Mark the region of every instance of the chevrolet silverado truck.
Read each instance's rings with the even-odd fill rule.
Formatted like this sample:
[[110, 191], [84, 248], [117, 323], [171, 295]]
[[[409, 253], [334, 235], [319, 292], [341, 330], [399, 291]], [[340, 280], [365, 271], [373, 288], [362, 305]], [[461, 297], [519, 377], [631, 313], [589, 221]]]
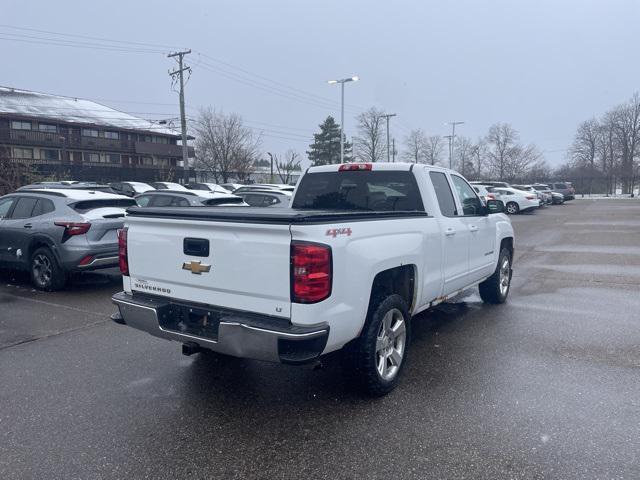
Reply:
[[362, 163], [311, 167], [301, 176], [289, 209], [202, 207], [180, 208], [129, 208], [124, 228], [119, 232], [119, 259], [125, 290], [112, 296], [119, 310], [111, 319], [161, 338], [181, 342], [186, 355], [206, 349], [232, 356], [294, 364], [316, 361], [322, 355], [342, 349], [343, 370], [370, 395], [384, 395], [395, 387], [406, 362], [411, 333], [411, 318], [475, 285], [485, 303], [505, 303], [511, 282], [514, 232], [499, 200], [482, 201], [464, 178], [452, 170], [427, 165], [394, 163]]

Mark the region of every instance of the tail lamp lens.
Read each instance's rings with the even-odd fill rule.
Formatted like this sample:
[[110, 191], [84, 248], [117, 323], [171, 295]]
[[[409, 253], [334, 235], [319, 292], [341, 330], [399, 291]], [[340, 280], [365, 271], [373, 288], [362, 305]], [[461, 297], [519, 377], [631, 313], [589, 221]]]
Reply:
[[119, 268], [122, 274], [123, 275], [128, 276], [129, 274], [128, 255], [127, 248], [127, 239], [128, 227], [123, 228], [118, 230], [118, 240], [119, 262]]
[[67, 236], [81, 235], [87, 233], [91, 226], [91, 223], [85, 222], [56, 221], [53, 223], [57, 226], [61, 226], [65, 228], [64, 234]]
[[339, 170], [339, 172], [350, 171], [371, 171], [372, 169], [372, 164], [370, 163], [355, 163], [351, 164], [344, 164], [340, 165]]
[[291, 247], [291, 290], [292, 302], [299, 303], [317, 303], [329, 297], [332, 289], [332, 261], [331, 248], [326, 245], [304, 242], [292, 242]]

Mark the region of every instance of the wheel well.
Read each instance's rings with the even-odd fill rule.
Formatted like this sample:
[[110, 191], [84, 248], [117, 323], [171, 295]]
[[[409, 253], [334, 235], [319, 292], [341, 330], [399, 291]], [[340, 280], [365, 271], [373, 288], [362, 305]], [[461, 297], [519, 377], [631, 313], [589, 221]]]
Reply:
[[39, 248], [44, 247], [48, 248], [52, 251], [50, 244], [46, 239], [40, 238], [34, 238], [29, 245], [26, 258], [27, 262], [31, 262], [31, 257], [35, 251]]
[[500, 252], [503, 248], [507, 248], [510, 252], [513, 257], [514, 246], [513, 243], [513, 237], [508, 237], [503, 239], [502, 240], [500, 246]]
[[399, 294], [405, 301], [410, 311], [414, 302], [415, 284], [415, 265], [404, 265], [383, 271], [377, 274], [373, 282], [369, 306], [369, 311], [381, 299], [393, 294]]

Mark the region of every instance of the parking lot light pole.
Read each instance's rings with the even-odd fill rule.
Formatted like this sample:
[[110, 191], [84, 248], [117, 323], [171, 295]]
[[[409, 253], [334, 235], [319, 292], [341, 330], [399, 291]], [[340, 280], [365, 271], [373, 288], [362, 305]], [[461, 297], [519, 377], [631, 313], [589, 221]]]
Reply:
[[356, 81], [360, 80], [358, 76], [353, 76], [353, 77], [336, 80], [330, 80], [326, 83], [335, 84], [339, 83], [341, 86], [341, 112], [340, 135], [340, 163], [344, 163], [344, 84], [348, 82]]
[[449, 167], [451, 170], [452, 166], [452, 161], [454, 145], [455, 137], [455, 129], [456, 125], [460, 125], [466, 123], [463, 121], [455, 121], [451, 122], [448, 122], [444, 124], [447, 125], [451, 125], [452, 127], [452, 133], [450, 137], [449, 163]]

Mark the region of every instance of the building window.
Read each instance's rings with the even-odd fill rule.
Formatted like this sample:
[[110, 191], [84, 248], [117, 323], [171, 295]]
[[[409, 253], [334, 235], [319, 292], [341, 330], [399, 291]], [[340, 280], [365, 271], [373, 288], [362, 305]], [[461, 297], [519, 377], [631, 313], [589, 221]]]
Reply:
[[99, 163], [100, 161], [100, 155], [97, 153], [83, 152], [83, 161], [89, 163]]
[[142, 164], [145, 165], [152, 166], [154, 162], [152, 157], [143, 157], [142, 160]]
[[99, 130], [93, 129], [82, 129], [82, 136], [91, 137], [97, 138], [99, 136], [98, 131]]
[[57, 131], [57, 126], [52, 124], [48, 124], [40, 123], [38, 126], [39, 131], [49, 133], [56, 133]]
[[168, 166], [169, 164], [169, 159], [165, 158], [160, 158], [156, 159], [156, 165], [161, 166]]
[[119, 164], [120, 162], [120, 154], [106, 154], [106, 159], [107, 163]]
[[140, 135], [141, 141], [151, 143], [152, 141], [152, 136], [148, 135]]
[[14, 157], [20, 159], [34, 159], [33, 152], [34, 154], [33, 149], [25, 148], [15, 148], [13, 149], [14, 155]]
[[166, 137], [158, 136], [154, 136], [153, 138], [153, 142], [155, 143], [164, 144], [168, 144], [168, 140]]
[[41, 159], [51, 161], [55, 161], [59, 160], [59, 154], [58, 150], [46, 149], [42, 149], [41, 152]]
[[29, 121], [12, 121], [11, 124], [11, 128], [17, 130], [31, 130], [32, 128], [32, 123]]
[[119, 132], [109, 131], [105, 131], [104, 133], [104, 137], [108, 139], [119, 139]]

